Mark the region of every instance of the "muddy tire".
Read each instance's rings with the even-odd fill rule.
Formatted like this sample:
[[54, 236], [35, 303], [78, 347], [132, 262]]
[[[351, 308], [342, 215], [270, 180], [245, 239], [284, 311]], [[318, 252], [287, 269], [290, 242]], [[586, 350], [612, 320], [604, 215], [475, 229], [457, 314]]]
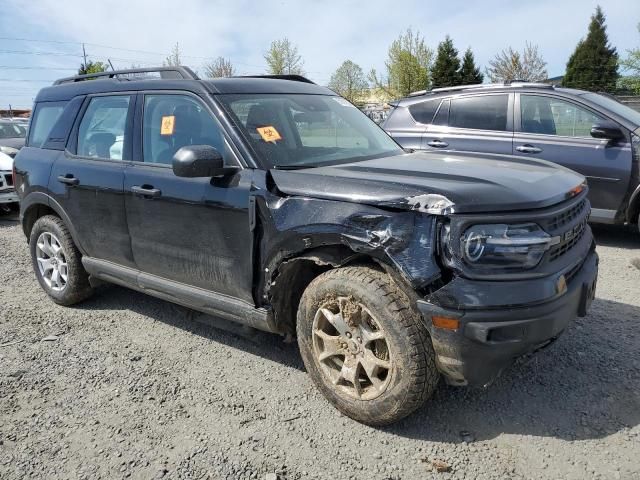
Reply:
[[93, 292], [88, 280], [88, 275], [81, 262], [81, 255], [73, 241], [70, 232], [64, 223], [59, 217], [52, 215], [46, 215], [36, 221], [31, 231], [29, 243], [33, 267], [39, 283], [46, 293], [57, 303], [61, 305], [71, 305], [79, 302], [89, 297]]
[[297, 316], [297, 336], [300, 350], [307, 371], [323, 395], [339, 410], [356, 421], [373, 426], [387, 425], [402, 419], [420, 407], [432, 394], [438, 383], [439, 377], [430, 338], [417, 310], [407, 296], [391, 279], [387, 274], [369, 267], [359, 266], [334, 269], [322, 274], [312, 281], [301, 298]]

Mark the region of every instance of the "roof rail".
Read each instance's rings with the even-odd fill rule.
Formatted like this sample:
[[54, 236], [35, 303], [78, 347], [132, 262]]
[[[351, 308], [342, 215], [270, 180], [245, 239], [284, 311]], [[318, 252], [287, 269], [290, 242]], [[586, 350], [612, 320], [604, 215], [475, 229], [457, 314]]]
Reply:
[[287, 80], [300, 82], [314, 84], [316, 83], [307, 78], [301, 75], [293, 74], [276, 74], [274, 75], [251, 75], [235, 76], [232, 78], [263, 78], [274, 79]]
[[437, 93], [451, 91], [458, 91], [470, 89], [486, 89], [510, 87], [529, 88], [536, 88], [553, 89], [554, 85], [550, 84], [533, 82], [529, 82], [521, 80], [513, 80], [509, 81], [506, 81], [502, 83], [482, 84], [461, 85], [457, 86], [441, 87], [434, 88], [430, 90], [424, 90], [410, 93], [407, 97], [419, 96], [431, 93]]
[[[195, 72], [188, 67], [182, 66], [171, 66], [167, 67], [162, 67], [140, 68], [100, 72], [67, 77], [56, 80], [53, 85], [57, 85], [69, 83], [73, 83], [93, 79], [105, 79], [132, 80], [126, 76], [134, 76], [149, 73], [159, 73], [161, 79], [185, 79], [198, 80], [199, 78]], [[126, 78], [117, 78], [123, 76]]]

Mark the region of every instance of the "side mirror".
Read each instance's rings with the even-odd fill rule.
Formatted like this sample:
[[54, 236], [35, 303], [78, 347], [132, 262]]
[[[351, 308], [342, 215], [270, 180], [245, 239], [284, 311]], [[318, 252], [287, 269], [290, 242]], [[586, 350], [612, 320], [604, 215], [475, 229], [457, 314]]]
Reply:
[[207, 145], [191, 145], [180, 148], [173, 157], [172, 166], [175, 176], [196, 178], [197, 177], [218, 177], [232, 174], [239, 170], [239, 167], [225, 167], [222, 156], [214, 147]]
[[612, 122], [604, 121], [593, 125], [590, 132], [591, 136], [595, 138], [603, 139], [616, 140], [624, 138], [624, 134], [620, 127], [616, 124]]

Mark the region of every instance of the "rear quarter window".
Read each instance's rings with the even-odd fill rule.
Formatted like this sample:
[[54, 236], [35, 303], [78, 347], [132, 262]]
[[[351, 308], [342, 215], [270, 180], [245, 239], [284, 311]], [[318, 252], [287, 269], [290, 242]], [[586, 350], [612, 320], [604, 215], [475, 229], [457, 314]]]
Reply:
[[29, 135], [28, 146], [41, 148], [46, 141], [50, 133], [63, 111], [67, 102], [43, 102], [36, 105], [29, 131]]
[[431, 124], [437, 109], [440, 104], [440, 99], [425, 101], [413, 104], [408, 107], [410, 113], [414, 120], [420, 123], [425, 124]]

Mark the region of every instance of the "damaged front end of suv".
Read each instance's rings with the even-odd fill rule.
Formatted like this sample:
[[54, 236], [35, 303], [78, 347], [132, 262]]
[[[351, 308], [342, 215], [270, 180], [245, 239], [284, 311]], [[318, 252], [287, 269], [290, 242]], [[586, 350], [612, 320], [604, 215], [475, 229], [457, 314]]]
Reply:
[[[502, 185], [491, 181], [493, 193], [479, 190], [465, 199], [458, 188], [447, 196], [444, 186], [452, 178], [429, 179], [428, 184], [443, 187], [428, 193], [423, 180], [393, 184], [391, 174], [374, 161], [368, 165], [350, 165], [291, 172], [272, 170], [255, 204], [262, 272], [258, 300], [272, 306], [278, 331], [294, 334], [296, 309], [305, 288], [319, 273], [338, 267], [371, 263], [384, 270], [417, 306], [431, 337], [437, 368], [451, 385], [487, 386], [518, 357], [546, 346], [557, 338], [576, 314], [583, 316], [594, 294], [598, 259], [587, 219], [590, 210], [584, 178], [566, 170], [559, 170], [549, 164], [540, 165], [550, 173], [545, 191], [530, 196], [502, 177]], [[429, 154], [420, 156], [423, 162], [431, 161], [436, 171], [442, 162], [457, 164], [460, 169], [476, 167], [480, 157], [441, 154], [439, 160]], [[395, 159], [404, 170], [417, 169], [415, 154]], [[499, 206], [500, 196], [511, 203]], [[562, 195], [548, 195], [554, 190]]]

